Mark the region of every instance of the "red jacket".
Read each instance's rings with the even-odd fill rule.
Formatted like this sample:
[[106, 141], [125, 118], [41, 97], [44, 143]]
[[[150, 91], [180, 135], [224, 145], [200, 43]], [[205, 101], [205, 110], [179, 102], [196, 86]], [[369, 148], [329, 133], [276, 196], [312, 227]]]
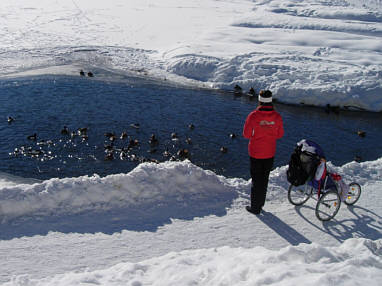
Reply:
[[283, 123], [282, 119], [279, 113], [274, 110], [272, 106], [259, 106], [256, 110], [252, 111], [248, 116], [245, 123], [243, 130], [243, 136], [250, 140], [248, 146], [248, 152], [251, 157], [258, 159], [265, 159], [274, 157], [276, 150], [276, 140], [281, 138], [284, 134]]

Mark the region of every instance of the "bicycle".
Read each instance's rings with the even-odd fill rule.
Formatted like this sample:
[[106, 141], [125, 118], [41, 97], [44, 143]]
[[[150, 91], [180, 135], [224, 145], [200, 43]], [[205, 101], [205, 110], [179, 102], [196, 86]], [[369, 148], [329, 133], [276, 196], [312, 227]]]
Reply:
[[355, 182], [351, 182], [348, 186], [347, 194], [342, 182], [341, 184], [341, 176], [334, 173], [328, 173], [324, 180], [323, 188], [319, 190], [315, 188], [311, 180], [300, 186], [295, 186], [291, 184], [288, 190], [288, 199], [290, 203], [297, 206], [301, 206], [311, 197], [315, 200], [314, 194], [317, 194], [317, 202], [315, 210], [315, 214], [318, 219], [322, 221], [328, 221], [335, 217], [339, 210], [341, 205], [341, 201], [348, 205], [354, 205], [359, 200], [361, 193], [361, 186]]

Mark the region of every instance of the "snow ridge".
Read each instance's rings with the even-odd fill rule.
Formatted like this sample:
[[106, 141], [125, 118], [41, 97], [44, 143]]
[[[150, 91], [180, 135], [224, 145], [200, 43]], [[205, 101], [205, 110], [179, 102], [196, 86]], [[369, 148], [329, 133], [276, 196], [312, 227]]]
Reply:
[[[131, 216], [138, 217], [137, 212], [143, 217], [150, 219], [165, 213], [170, 218], [176, 218], [188, 216], [199, 216], [222, 213], [226, 207], [231, 206], [233, 200], [239, 197], [248, 197], [250, 190], [250, 182], [242, 179], [228, 179], [194, 165], [189, 161], [182, 162], [146, 163], [141, 164], [128, 174], [110, 175], [102, 178], [97, 175], [61, 179], [55, 178], [39, 183], [18, 185], [0, 188], [0, 215], [3, 221], [23, 216], [49, 216], [53, 213], [57, 215], [72, 215], [90, 211], [95, 212], [102, 212], [118, 209], [128, 210]], [[348, 183], [355, 181], [362, 185], [377, 183], [382, 176], [382, 171], [379, 167], [382, 163], [382, 158], [375, 161], [358, 163], [354, 161], [338, 168], [329, 163], [329, 169], [343, 175], [343, 179]], [[270, 184], [267, 200], [284, 200], [289, 185], [286, 179], [287, 165], [271, 171]]]
[[126, 209], [136, 216], [136, 212], [148, 213], [152, 212], [153, 216], [158, 213], [169, 212], [170, 217], [186, 216], [188, 210], [197, 213], [206, 210], [213, 211], [225, 205], [229, 206], [236, 195], [235, 188], [228, 184], [224, 179], [210, 171], [206, 171], [186, 161], [184, 162], [167, 162], [157, 165], [153, 163], [140, 164], [137, 168], [127, 174], [110, 175], [102, 178], [97, 175], [61, 179], [55, 178], [30, 185], [17, 185], [0, 189], [0, 216], [5, 220], [23, 216], [49, 216], [53, 213], [57, 215], [71, 215], [91, 211], [95, 212], [119, 209]]

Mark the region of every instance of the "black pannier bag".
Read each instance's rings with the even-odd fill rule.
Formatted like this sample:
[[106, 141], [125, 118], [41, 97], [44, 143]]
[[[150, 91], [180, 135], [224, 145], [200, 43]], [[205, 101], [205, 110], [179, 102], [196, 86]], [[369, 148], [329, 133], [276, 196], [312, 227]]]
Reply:
[[291, 156], [287, 172], [287, 178], [288, 182], [295, 186], [299, 186], [304, 184], [309, 180], [313, 178], [317, 168], [319, 161], [319, 157], [315, 154], [306, 151], [302, 152], [301, 150], [302, 146], [297, 146]]

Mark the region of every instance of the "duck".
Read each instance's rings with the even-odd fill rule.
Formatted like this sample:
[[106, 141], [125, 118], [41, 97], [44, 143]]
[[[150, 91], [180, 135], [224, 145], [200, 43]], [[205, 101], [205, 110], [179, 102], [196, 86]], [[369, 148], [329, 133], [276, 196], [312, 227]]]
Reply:
[[358, 136], [362, 138], [364, 138], [366, 136], [366, 132], [361, 130], [358, 130], [357, 133]]
[[32, 135], [30, 135], [26, 138], [29, 140], [36, 140], [37, 138], [37, 134], [35, 133]]
[[137, 139], [131, 139], [129, 142], [128, 148], [131, 148], [139, 145], [139, 140]]
[[64, 135], [68, 135], [69, 134], [69, 130], [67, 126], [64, 126], [62, 130], [61, 129], [61, 134]]
[[41, 150], [31, 150], [28, 152], [28, 156], [29, 155], [33, 157], [36, 157], [43, 154], [44, 152]]
[[85, 74], [83, 70], [81, 68], [80, 72], [80, 75], [83, 76], [85, 76]]
[[125, 131], [121, 133], [120, 138], [122, 140], [127, 138], [127, 131], [126, 133]]
[[248, 93], [249, 97], [252, 97], [256, 96], [256, 92], [254, 88], [252, 87], [251, 87]]
[[9, 124], [13, 122], [14, 120], [15, 119], [10, 116], [8, 116], [7, 120]]
[[192, 123], [188, 125], [189, 129], [193, 130], [195, 128], [194, 123], [193, 125]]
[[106, 137], [111, 141], [114, 141], [116, 138], [115, 134], [110, 132], [107, 132], [103, 135]]
[[113, 160], [114, 158], [113, 152], [108, 152], [105, 156], [105, 160]]
[[132, 123], [134, 124], [130, 124], [130, 126], [136, 129], [139, 129], [140, 128], [140, 124], [138, 123]]
[[127, 152], [124, 150], [123, 149], [120, 153], [120, 159], [122, 160], [126, 159], [127, 155]]
[[242, 95], [242, 88], [238, 85], [236, 84], [234, 88], [234, 94], [235, 96], [239, 96]]
[[161, 154], [165, 157], [170, 157], [171, 155], [171, 154], [167, 149]]
[[152, 134], [149, 140], [149, 144], [152, 145], [157, 145], [159, 142], [155, 135], [156, 134]]
[[90, 71], [87, 73], [88, 77], [93, 77], [95, 75]]
[[361, 156], [356, 155], [354, 158], [354, 161], [358, 162], [358, 163], [362, 161], [362, 160]]
[[186, 138], [185, 142], [188, 144], [192, 144], [192, 139], [188, 137], [189, 138]]
[[234, 139], [238, 136], [234, 133], [231, 133], [230, 136], [231, 139]]
[[190, 158], [189, 157], [189, 153], [188, 149], [180, 149], [179, 151], [178, 149], [177, 155], [182, 159]]
[[178, 136], [177, 133], [173, 132], [172, 134], [171, 132], [171, 139], [174, 140], [178, 140]]
[[135, 154], [131, 154], [130, 156], [129, 154], [129, 159], [132, 161], [139, 161], [139, 157]]
[[106, 152], [110, 151], [114, 149], [114, 147], [113, 143], [109, 144], [104, 145], [105, 152]]
[[227, 153], [228, 151], [227, 147], [222, 146], [220, 149], [221, 152], [223, 153]]
[[42, 139], [43, 140], [38, 141], [40, 142], [35, 143], [39, 146], [51, 145], [54, 143], [50, 140], [48, 140], [46, 141]]
[[161, 162], [159, 160], [152, 158], [150, 158], [148, 162], [159, 164]]
[[84, 128], [80, 128], [76, 131], [78, 131], [78, 135], [87, 135], [87, 130], [88, 130], [85, 126]]

